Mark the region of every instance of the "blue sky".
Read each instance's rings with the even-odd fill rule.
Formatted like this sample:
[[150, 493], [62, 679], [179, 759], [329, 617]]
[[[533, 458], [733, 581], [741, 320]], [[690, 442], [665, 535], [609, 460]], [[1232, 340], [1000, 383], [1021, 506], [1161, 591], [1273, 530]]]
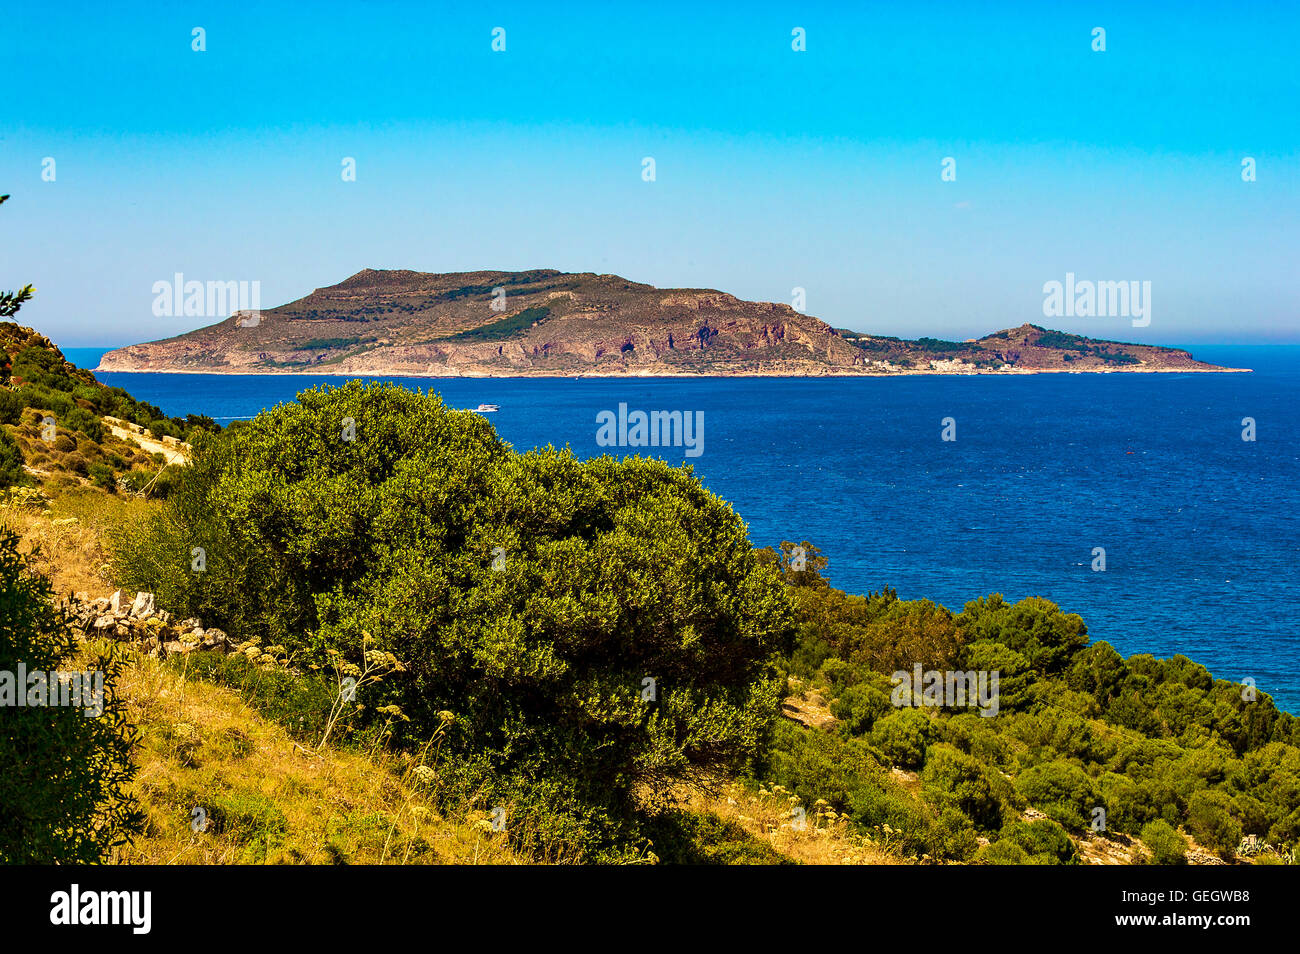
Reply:
[[[793, 287], [806, 288], [807, 311], [837, 326], [894, 335], [965, 338], [1029, 321], [1105, 338], [1161, 343], [1300, 341], [1300, 69], [1300, 5], [1219, 3], [525, 4], [260, 4], [31, 4], [6, 10], [7, 70], [0, 92], [0, 190], [14, 196], [0, 211], [0, 288], [33, 282], [39, 291], [19, 317], [66, 346], [115, 345], [179, 333], [210, 321], [153, 316], [153, 284], [181, 271], [189, 280], [260, 280], [264, 307], [288, 301], [368, 267], [441, 271], [546, 267], [612, 273], [663, 286], [717, 287], [746, 298], [790, 302]], [[1070, 272], [1082, 279], [1151, 281], [1151, 324], [1138, 329], [1125, 317], [1044, 319], [1042, 285]], [[357, 181], [341, 181], [342, 158], [356, 158]], [[192, 28], [205, 28], [207, 52], [191, 51]], [[1241, 159], [1256, 159], [1257, 181], [1242, 182]], [[492, 28], [506, 28], [506, 52], [492, 52]], [[941, 161], [956, 159], [956, 182], [941, 182]], [[792, 28], [805, 28], [807, 51], [791, 50]], [[1092, 29], [1106, 28], [1106, 52], [1093, 52]], [[656, 181], [642, 181], [644, 156], [656, 159]], [[56, 181], [41, 180], [44, 157], [55, 158]]]

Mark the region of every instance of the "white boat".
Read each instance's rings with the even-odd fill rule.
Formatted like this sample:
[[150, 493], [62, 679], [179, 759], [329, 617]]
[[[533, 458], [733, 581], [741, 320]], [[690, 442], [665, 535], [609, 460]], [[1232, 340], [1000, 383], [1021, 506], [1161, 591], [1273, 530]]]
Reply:
[[499, 411], [499, 406], [494, 404], [481, 404], [473, 410], [479, 413], [490, 413]]

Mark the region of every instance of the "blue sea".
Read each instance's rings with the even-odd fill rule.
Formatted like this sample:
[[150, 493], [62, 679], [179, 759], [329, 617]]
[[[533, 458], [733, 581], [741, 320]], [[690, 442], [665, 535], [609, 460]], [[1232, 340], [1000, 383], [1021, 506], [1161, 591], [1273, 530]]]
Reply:
[[[929, 598], [957, 611], [970, 599], [998, 591], [1007, 598], [1042, 595], [1084, 618], [1093, 637], [1108, 640], [1123, 653], [1186, 654], [1226, 680], [1251, 677], [1285, 709], [1300, 713], [1299, 637], [1300, 580], [1300, 347], [1201, 347], [1195, 356], [1222, 365], [1256, 369], [1250, 374], [1144, 374], [795, 379], [393, 379], [404, 385], [439, 392], [452, 407], [501, 406], [490, 420], [516, 449], [568, 444], [579, 457], [607, 452], [596, 444], [596, 413], [616, 409], [703, 411], [703, 453], [688, 460], [682, 448], [649, 449], [673, 463], [685, 462], [746, 520], [755, 546], [810, 540], [828, 557], [832, 584], [855, 593], [893, 585], [902, 598]], [[97, 377], [173, 414], [202, 413], [226, 423], [291, 399], [300, 388], [346, 380], [336, 376], [248, 376], [105, 373]], [[102, 349], [64, 349], [82, 367], [95, 367]], [[941, 441], [942, 420], [955, 420], [956, 441]], [[1243, 417], [1256, 421], [1257, 440], [1243, 441]], [[1105, 549], [1105, 572], [1092, 569], [1097, 547]]]

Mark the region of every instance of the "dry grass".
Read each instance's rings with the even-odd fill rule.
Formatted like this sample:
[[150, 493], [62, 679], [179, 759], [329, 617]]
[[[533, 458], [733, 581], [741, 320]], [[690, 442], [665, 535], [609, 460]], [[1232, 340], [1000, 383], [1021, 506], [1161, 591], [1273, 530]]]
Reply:
[[91, 598], [107, 595], [113, 588], [108, 575], [107, 554], [103, 542], [106, 529], [157, 503], [137, 498], [126, 498], [87, 487], [65, 490], [51, 499], [31, 498], [25, 503], [21, 492], [9, 495], [0, 511], [0, 521], [23, 539], [23, 550], [33, 554], [35, 569], [51, 578], [56, 594], [62, 596], [74, 592], [84, 592]]
[[[692, 811], [713, 813], [725, 821], [735, 821], [754, 837], [765, 842], [782, 855], [800, 863], [826, 865], [887, 865], [908, 863], [854, 830], [848, 820], [822, 805], [803, 806], [799, 799], [780, 786], [747, 788], [739, 783], [723, 783], [717, 796], [694, 793], [684, 797], [682, 806]], [[802, 818], [796, 809], [803, 810]]]
[[[113, 859], [128, 864], [327, 863], [522, 863], [480, 814], [445, 820], [419, 792], [415, 760], [341, 750], [305, 751], [280, 726], [258, 715], [232, 690], [185, 675], [151, 657], [127, 653], [118, 686], [140, 738], [136, 756], [138, 774], [131, 788], [146, 816], [146, 831]], [[112, 591], [103, 539], [106, 529], [157, 503], [113, 495], [91, 488], [68, 488], [47, 500], [29, 493], [9, 496], [0, 512], [0, 522], [19, 534], [38, 571], [52, 578], [57, 595], [83, 591], [92, 599]], [[204, 832], [193, 831], [193, 809], [202, 807], [209, 820]], [[86, 654], [107, 647], [87, 645]]]
[[[133, 789], [147, 817], [146, 831], [113, 860], [129, 864], [329, 863], [523, 863], [481, 817], [443, 818], [417, 790], [415, 762], [343, 750], [308, 751], [294, 742], [282, 727], [261, 718], [232, 690], [187, 677], [153, 658], [132, 656], [118, 681], [131, 723], [139, 729], [138, 772]], [[206, 830], [194, 832], [196, 807], [207, 817]]]

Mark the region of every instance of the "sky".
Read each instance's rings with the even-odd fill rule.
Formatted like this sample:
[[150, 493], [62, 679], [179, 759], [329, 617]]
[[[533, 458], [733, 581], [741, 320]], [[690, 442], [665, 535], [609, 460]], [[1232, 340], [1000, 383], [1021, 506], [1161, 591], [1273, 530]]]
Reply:
[[[154, 315], [156, 281], [259, 281], [263, 308], [293, 300], [369, 267], [445, 271], [544, 268], [617, 274], [663, 287], [715, 287], [747, 299], [789, 302], [803, 288], [806, 312], [841, 328], [909, 337], [968, 338], [1028, 322], [1103, 338], [1162, 344], [1300, 342], [1300, 4], [1294, 3], [700, 3], [276, 3], [5, 3], [6, 68], [0, 87], [0, 194], [0, 288], [38, 287], [18, 318], [66, 346], [114, 346], [178, 334], [218, 319]], [[1150, 324], [1138, 328], [1127, 315], [1044, 317], [1045, 283], [1077, 280], [1150, 282]], [[344, 159], [355, 159], [355, 182], [343, 178]], [[504, 29], [505, 50], [492, 50], [494, 29]], [[1243, 181], [1244, 159], [1254, 160], [1255, 181]]]

